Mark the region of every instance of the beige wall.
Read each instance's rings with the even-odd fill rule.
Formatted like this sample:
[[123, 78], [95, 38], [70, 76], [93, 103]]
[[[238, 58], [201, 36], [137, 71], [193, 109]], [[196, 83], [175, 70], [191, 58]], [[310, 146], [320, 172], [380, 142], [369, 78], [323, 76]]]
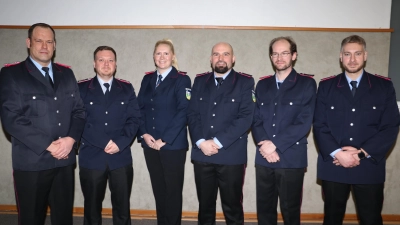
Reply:
[[[354, 33], [340, 32], [275, 31], [251, 30], [216, 30], [194, 29], [162, 29], [156, 30], [148, 29], [126, 30], [78, 30], [56, 30], [57, 38], [57, 55], [55, 61], [71, 65], [78, 80], [94, 76], [92, 62], [94, 49], [100, 45], [108, 45], [114, 47], [118, 56], [118, 67], [117, 76], [133, 83], [135, 90], [139, 90], [142, 77], [146, 71], [155, 70], [152, 58], [153, 47], [156, 41], [163, 38], [171, 38], [174, 42], [179, 65], [182, 71], [187, 71], [193, 82], [195, 74], [210, 71], [209, 58], [212, 45], [220, 41], [226, 41], [232, 44], [236, 57], [235, 70], [253, 75], [257, 83], [258, 78], [265, 75], [274, 74], [268, 55], [268, 44], [271, 39], [278, 36], [289, 35], [293, 37], [297, 43], [299, 56], [295, 67], [298, 72], [314, 74], [317, 84], [321, 78], [334, 75], [340, 72], [339, 55], [340, 42], [345, 37]], [[132, 153], [135, 173], [131, 201], [131, 209], [155, 209], [154, 201], [150, 184], [149, 177], [140, 145], [135, 141], [132, 147]], [[305, 178], [303, 199], [302, 213], [323, 213], [323, 203], [321, 195], [321, 188], [316, 179], [316, 162], [317, 154], [311, 133], [309, 137], [309, 164]], [[357, 33], [366, 39], [369, 55], [366, 71], [387, 76], [390, 39], [390, 33]], [[398, 177], [400, 156], [400, 145], [396, 145], [387, 162], [387, 181], [385, 185], [385, 198], [383, 214], [399, 214], [400, 202], [400, 177]], [[27, 30], [20, 30], [0, 29], [0, 64], [24, 60], [27, 56], [25, 44]], [[0, 204], [15, 204], [13, 188], [11, 161], [11, 145], [4, 132], [0, 130]], [[251, 137], [248, 146], [248, 164], [244, 189], [244, 211], [249, 212], [256, 212], [255, 177], [254, 166], [255, 146]], [[184, 202], [183, 206], [185, 211], [197, 211], [197, 200], [192, 167], [189, 150], [187, 159], [184, 190]], [[76, 175], [75, 207], [83, 207], [83, 199], [80, 188], [77, 168]], [[102, 207], [111, 208], [109, 192]], [[348, 205], [347, 213], [355, 213], [354, 205], [351, 200]]]

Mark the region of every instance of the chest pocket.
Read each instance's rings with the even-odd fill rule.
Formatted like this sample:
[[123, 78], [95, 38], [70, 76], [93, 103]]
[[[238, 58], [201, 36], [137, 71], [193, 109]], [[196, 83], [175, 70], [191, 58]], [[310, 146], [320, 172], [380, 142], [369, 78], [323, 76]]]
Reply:
[[230, 96], [228, 97], [224, 97], [222, 103], [223, 101], [223, 107], [224, 115], [228, 115], [235, 116], [238, 114], [240, 106], [241, 100], [241, 98], [239, 97], [234, 96]]
[[363, 118], [365, 118], [367, 122], [367, 126], [371, 126], [376, 125], [380, 123], [381, 117], [382, 114], [384, 109], [384, 105], [383, 104], [371, 103], [364, 103], [366, 104], [362, 104], [361, 109], [362, 107], [362, 114], [364, 115]]
[[23, 102], [24, 100], [23, 106], [23, 110], [26, 116], [31, 117], [41, 117], [46, 115], [48, 110], [48, 106], [46, 102], [46, 96], [42, 94], [27, 94], [23, 96]]

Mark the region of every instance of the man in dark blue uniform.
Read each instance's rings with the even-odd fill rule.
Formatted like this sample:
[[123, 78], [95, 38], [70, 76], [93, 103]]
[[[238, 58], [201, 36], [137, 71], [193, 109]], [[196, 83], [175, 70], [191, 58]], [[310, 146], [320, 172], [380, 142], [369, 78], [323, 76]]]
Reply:
[[256, 163], [257, 216], [259, 224], [266, 225], [277, 224], [277, 204], [279, 196], [282, 215], [285, 225], [299, 225], [304, 173], [307, 166], [307, 135], [311, 127], [316, 99], [316, 83], [311, 76], [297, 73], [293, 68], [293, 63], [297, 58], [297, 46], [291, 37], [278, 37], [271, 41], [269, 49], [270, 57], [276, 72], [274, 76], [261, 77], [257, 85], [256, 92], [257, 106], [255, 112], [252, 132], [257, 144]]
[[314, 122], [314, 135], [319, 150], [317, 175], [322, 181], [322, 188], [325, 202], [324, 211], [324, 225], [335, 225], [342, 224], [346, 208], [347, 199], [352, 188], [358, 215], [361, 225], [377, 225], [382, 224], [381, 212], [383, 204], [386, 156], [397, 138], [399, 122], [399, 110], [396, 102], [395, 91], [392, 83], [389, 78], [370, 74], [363, 69], [367, 58], [366, 45], [365, 40], [357, 35], [353, 35], [344, 39], [341, 45], [340, 60], [344, 69], [344, 73], [321, 80], [318, 91]]
[[210, 60], [213, 71], [198, 75], [195, 79], [192, 89], [192, 95], [188, 110], [189, 128], [193, 145], [191, 157], [194, 167], [195, 179], [199, 204], [199, 213], [198, 218], [199, 224], [215, 224], [216, 199], [219, 188], [223, 211], [227, 224], [243, 224], [244, 220], [242, 203], [243, 195], [242, 190], [247, 159], [247, 147], [248, 131], [251, 125], [254, 107], [252, 96], [254, 85], [254, 79], [249, 75], [237, 72], [232, 69], [235, 59], [231, 45], [227, 43], [218, 43], [213, 47]]
[[55, 33], [52, 27], [43, 23], [38, 23], [30, 27], [26, 44], [29, 49], [29, 57], [21, 63], [5, 66], [0, 73], [0, 90], [1, 120], [5, 130], [12, 136], [12, 155], [14, 184], [20, 225], [44, 224], [48, 204], [51, 210], [51, 223], [56, 225], [65, 224], [72, 224], [72, 214], [74, 190], [74, 172], [76, 160], [76, 153], [72, 149], [74, 143], [80, 139], [85, 118], [84, 106], [80, 97], [78, 87], [72, 70], [63, 65], [53, 63], [52, 58], [56, 47]]
[[113, 224], [122, 225], [126, 225], [131, 224], [130, 211], [130, 197], [133, 179], [133, 172], [131, 152], [130, 146], [135, 136], [139, 126], [140, 112], [133, 86], [127, 81], [115, 78], [117, 56], [113, 48], [106, 46], [99, 46], [94, 52], [94, 68], [97, 75], [93, 78], [85, 80], [79, 82], [79, 88], [87, 113], [87, 119], [82, 136], [79, 154], [80, 178], [82, 190], [84, 197], [84, 225], [101, 224], [101, 219], [102, 203], [105, 193], [108, 179], [111, 193], [111, 199], [113, 210]]

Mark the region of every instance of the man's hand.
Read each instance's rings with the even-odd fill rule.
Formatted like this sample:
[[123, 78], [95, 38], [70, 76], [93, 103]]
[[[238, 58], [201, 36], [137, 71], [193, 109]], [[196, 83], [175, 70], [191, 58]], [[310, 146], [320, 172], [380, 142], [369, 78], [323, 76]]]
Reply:
[[265, 157], [264, 158], [270, 163], [275, 163], [281, 160], [280, 159], [280, 158], [277, 152], [275, 151]]
[[110, 154], [114, 154], [118, 152], [119, 152], [119, 148], [111, 139], [106, 146], [104, 150], [106, 153]]
[[210, 156], [218, 153], [219, 147], [213, 140], [206, 140], [206, 141], [201, 142], [199, 146], [201, 150], [206, 156]]
[[147, 145], [151, 148], [153, 148], [153, 146], [156, 141], [152, 136], [146, 133], [147, 134], [143, 134], [142, 136]]
[[260, 146], [259, 150], [262, 156], [265, 158], [269, 155], [276, 151], [276, 146], [272, 143], [273, 142], [269, 140], [265, 140], [258, 143], [259, 147]]
[[156, 140], [152, 148], [156, 150], [160, 150], [166, 143], [167, 142], [163, 142], [161, 139], [157, 139], [159, 140]]
[[346, 168], [351, 168], [359, 165], [360, 164], [360, 160], [358, 157], [358, 153], [360, 153], [362, 151], [350, 146], [346, 146], [341, 148], [343, 149], [335, 154], [335, 158], [333, 161], [334, 164], [338, 166], [342, 166]]
[[[52, 142], [52, 144], [46, 149], [51, 152], [52, 156], [58, 159], [67, 159], [70, 152], [71, 152], [73, 144], [75, 143], [75, 140], [73, 138], [69, 137], [64, 137]], [[54, 144], [57, 147], [54, 151]]]

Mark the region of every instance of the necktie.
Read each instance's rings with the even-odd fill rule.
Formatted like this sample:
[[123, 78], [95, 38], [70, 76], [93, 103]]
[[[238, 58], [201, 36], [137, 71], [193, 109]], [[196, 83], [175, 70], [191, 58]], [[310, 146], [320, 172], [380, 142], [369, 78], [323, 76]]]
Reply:
[[156, 83], [156, 88], [159, 86], [162, 80], [162, 75], [160, 75], [159, 74], [158, 79]]
[[219, 88], [222, 84], [224, 80], [223, 79], [222, 77], [217, 77], [215, 78], [217, 82], [217, 87], [219, 90]]
[[45, 77], [48, 82], [51, 86], [52, 87], [54, 88], [54, 85], [52, 80], [50, 76], [49, 75], [49, 68], [47, 67], [42, 67], [42, 70], [45, 71]]
[[110, 91], [109, 90], [110, 84], [109, 83], [105, 83], [103, 84], [106, 88], [105, 94], [104, 92], [106, 98], [108, 98]]
[[280, 89], [280, 87], [282, 83], [283, 82], [277, 82], [278, 86], [278, 89]]
[[350, 83], [352, 87], [352, 89], [351, 92], [352, 90], [352, 94], [354, 97], [356, 92], [357, 86], [357, 81], [351, 81]]

